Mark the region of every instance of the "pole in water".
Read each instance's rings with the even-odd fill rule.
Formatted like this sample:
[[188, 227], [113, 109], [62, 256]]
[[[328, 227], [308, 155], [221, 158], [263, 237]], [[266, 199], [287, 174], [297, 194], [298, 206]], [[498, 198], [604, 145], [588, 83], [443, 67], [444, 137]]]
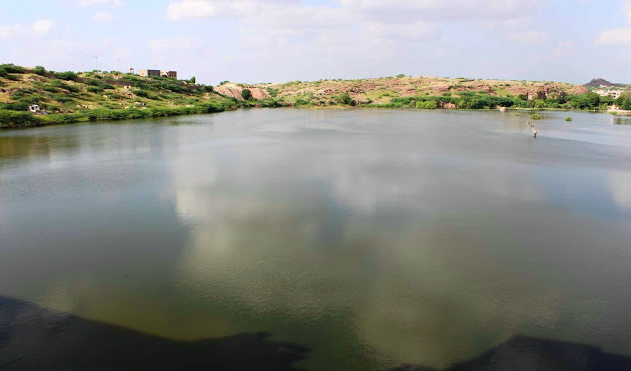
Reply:
[[537, 132], [534, 126], [534, 124], [533, 124], [529, 122], [528, 121], [529, 126], [530, 126], [533, 133], [533, 136], [536, 140], [537, 136]]

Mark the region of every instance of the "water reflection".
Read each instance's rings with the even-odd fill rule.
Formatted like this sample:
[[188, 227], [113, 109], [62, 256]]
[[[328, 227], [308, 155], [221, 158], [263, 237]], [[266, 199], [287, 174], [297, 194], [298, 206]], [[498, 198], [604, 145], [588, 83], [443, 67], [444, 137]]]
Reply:
[[297, 371], [293, 364], [305, 357], [309, 349], [296, 344], [270, 341], [268, 334], [240, 334], [229, 337], [192, 342], [180, 342], [136, 332], [123, 328], [85, 319], [66, 313], [43, 308], [34, 304], [0, 296], [0, 368], [4, 370], [109, 370], [122, 369], [145, 370], [262, 370]]
[[[471, 359], [518, 334], [592, 344], [623, 354], [631, 348], [629, 279], [631, 227], [629, 215], [628, 147], [615, 145], [631, 136], [631, 132], [611, 141], [612, 133], [598, 134], [602, 122], [591, 123], [592, 116], [576, 114], [571, 127], [553, 114], [538, 141], [522, 133], [522, 118], [495, 113], [352, 110], [348, 111], [254, 110], [214, 115], [212, 125], [202, 116], [186, 118], [188, 126], [152, 123], [76, 126], [43, 129], [38, 135], [52, 136], [49, 152], [65, 158], [52, 167], [44, 154], [27, 164], [17, 158], [6, 161], [0, 177], [0, 230], [3, 236], [0, 265], [0, 293], [40, 302], [46, 306], [163, 337], [189, 341], [265, 331], [278, 340], [307, 345], [313, 351], [301, 365], [315, 370], [386, 370], [408, 362], [442, 369]], [[63, 149], [64, 135], [78, 145]]]

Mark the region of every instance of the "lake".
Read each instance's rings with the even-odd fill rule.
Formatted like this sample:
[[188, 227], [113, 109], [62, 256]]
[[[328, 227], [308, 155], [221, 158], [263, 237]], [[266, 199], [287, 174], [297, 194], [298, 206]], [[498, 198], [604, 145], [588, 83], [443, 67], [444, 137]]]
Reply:
[[[308, 370], [389, 370], [409, 363], [440, 369], [471, 360], [518, 337], [590, 352], [597, 347], [604, 353], [631, 357], [631, 118], [583, 113], [547, 112], [536, 124], [539, 136], [534, 139], [526, 122], [530, 113], [355, 109], [347, 110], [252, 109], [217, 114], [142, 121], [72, 125], [0, 131], [0, 297], [0, 366], [19, 368], [60, 357], [89, 363], [128, 357], [161, 357], [151, 349], [167, 352], [215, 342], [217, 358], [228, 348], [237, 353], [250, 342], [295, 355], [289, 363]], [[67, 352], [83, 344], [91, 349], [114, 346], [119, 338], [132, 339], [126, 348], [115, 348], [114, 353], [77, 356]], [[147, 351], [127, 356], [133, 346]], [[45, 341], [58, 346], [52, 355]]]

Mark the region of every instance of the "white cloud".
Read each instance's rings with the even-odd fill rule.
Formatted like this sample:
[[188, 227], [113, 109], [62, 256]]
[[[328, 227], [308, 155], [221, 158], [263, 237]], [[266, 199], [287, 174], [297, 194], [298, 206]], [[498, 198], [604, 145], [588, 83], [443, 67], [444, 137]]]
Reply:
[[200, 41], [198, 38], [186, 35], [175, 36], [177, 37], [157, 39], [149, 41], [149, 45], [152, 51], [157, 54], [163, 54], [172, 52], [183, 51], [187, 51], [195, 48], [200, 46]]
[[577, 48], [576, 47], [575, 43], [574, 43], [570, 41], [564, 41], [566, 42], [561, 42], [557, 44], [557, 45], [553, 50], [552, 55], [556, 58], [562, 59], [567, 57], [575, 53]]
[[54, 25], [54, 22], [49, 20], [36, 20], [31, 27], [31, 29], [32, 33], [38, 36], [43, 36], [49, 34]]
[[98, 22], [105, 23], [113, 22], [114, 18], [113, 14], [106, 12], [98, 12], [93, 15], [93, 19]]
[[601, 34], [596, 42], [597, 45], [617, 45], [631, 43], [631, 27], [624, 27], [622, 28], [613, 29], [605, 31]]
[[[232, 15], [240, 17], [252, 15], [262, 12], [269, 9], [279, 9], [279, 5], [283, 7], [294, 5], [301, 5], [300, 0], [268, 0], [264, 1], [258, 0], [241, 0], [237, 1], [229, 0], [181, 0], [170, 2], [167, 8], [167, 18], [170, 20], [180, 20], [190, 18], [200, 18], [221, 15]], [[301, 8], [309, 9], [308, 5]]]
[[[621, 27], [607, 30], [601, 33], [598, 38], [596, 42], [597, 45], [618, 45], [631, 43], [631, 27]], [[631, 0], [625, 0], [623, 6], [623, 10], [629, 22], [631, 23]]]
[[36, 20], [33, 24], [25, 26], [21, 24], [17, 24], [10, 26], [0, 26], [0, 38], [32, 37], [40, 37], [48, 35], [54, 26], [54, 22], [49, 20]]
[[123, 0], [76, 0], [76, 4], [83, 7], [94, 6], [105, 6], [118, 7], [122, 7], [124, 4]]
[[209, 1], [199, 0], [183, 0], [180, 2], [175, 2], [169, 3], [167, 11], [167, 18], [171, 20], [179, 20], [189, 18], [207, 17], [215, 13], [215, 8]]
[[544, 31], [531, 30], [531, 31], [518, 32], [507, 35], [510, 40], [516, 41], [526, 45], [539, 45], [544, 43], [548, 38], [548, 33]]
[[525, 17], [534, 10], [548, 2], [547, 0], [504, 0], [500, 1], [478, 0], [400, 0], [396, 1], [386, 0], [341, 0], [343, 6], [366, 15], [374, 19], [389, 23], [406, 23], [415, 22], [421, 19], [433, 21], [449, 20], [470, 21], [516, 19]]
[[387, 24], [379, 22], [373, 22], [368, 27], [373, 36], [385, 39], [406, 40], [414, 41], [428, 38], [435, 35], [435, 28], [434, 26], [424, 22], [418, 22], [410, 24]]

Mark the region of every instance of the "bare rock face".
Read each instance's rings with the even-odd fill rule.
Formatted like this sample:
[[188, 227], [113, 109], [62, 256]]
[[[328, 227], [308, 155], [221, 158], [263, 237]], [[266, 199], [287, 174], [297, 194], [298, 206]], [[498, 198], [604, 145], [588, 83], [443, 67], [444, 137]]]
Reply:
[[230, 83], [225, 84], [213, 87], [213, 91], [228, 97], [234, 98], [238, 100], [243, 100], [242, 93], [243, 89], [249, 89], [253, 98], [258, 100], [263, 99], [267, 99], [271, 96], [264, 90], [260, 88], [256, 87], [243, 87], [236, 84]]
[[574, 88], [570, 89], [569, 89], [568, 93], [574, 95], [582, 94], [586, 94], [589, 93], [589, 89], [585, 86], [575, 86]]

